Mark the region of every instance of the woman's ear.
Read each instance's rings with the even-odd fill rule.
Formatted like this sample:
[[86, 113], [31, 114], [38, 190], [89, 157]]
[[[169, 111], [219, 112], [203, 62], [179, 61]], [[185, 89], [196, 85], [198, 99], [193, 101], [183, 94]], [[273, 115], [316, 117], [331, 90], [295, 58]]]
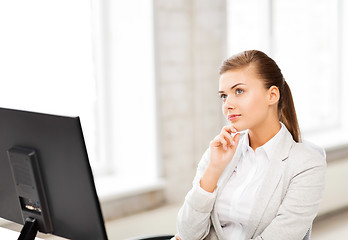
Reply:
[[271, 86], [268, 91], [268, 100], [270, 105], [277, 104], [280, 98], [280, 92], [278, 88], [279, 87], [274, 86]]

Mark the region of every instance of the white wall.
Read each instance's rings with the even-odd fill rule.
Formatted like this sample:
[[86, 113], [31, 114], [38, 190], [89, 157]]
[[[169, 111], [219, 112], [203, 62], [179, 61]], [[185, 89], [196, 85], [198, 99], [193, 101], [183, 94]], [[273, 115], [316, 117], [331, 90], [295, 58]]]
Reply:
[[169, 202], [181, 202], [191, 186], [197, 164], [212, 138], [219, 132], [222, 125], [222, 114], [220, 108], [220, 101], [218, 97], [218, 67], [225, 57], [226, 39], [225, 0], [210, 1], [192, 0], [175, 0], [169, 1], [155, 0], [155, 42], [156, 56], [157, 82], [159, 130], [159, 139], [161, 154], [159, 158], [162, 163], [163, 175], [167, 183], [166, 195]]

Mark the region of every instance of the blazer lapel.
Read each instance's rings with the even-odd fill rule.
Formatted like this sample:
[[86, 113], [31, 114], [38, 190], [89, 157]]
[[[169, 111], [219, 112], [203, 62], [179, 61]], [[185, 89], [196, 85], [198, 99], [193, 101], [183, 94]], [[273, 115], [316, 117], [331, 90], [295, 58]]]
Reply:
[[266, 208], [269, 202], [272, 197], [273, 193], [280, 181], [282, 174], [282, 162], [288, 157], [290, 149], [293, 143], [293, 139], [290, 133], [287, 128], [283, 135], [275, 147], [275, 151], [272, 157], [271, 157], [269, 166], [257, 198], [256, 199], [250, 217], [246, 235], [246, 239], [251, 239], [255, 232], [260, 222]]

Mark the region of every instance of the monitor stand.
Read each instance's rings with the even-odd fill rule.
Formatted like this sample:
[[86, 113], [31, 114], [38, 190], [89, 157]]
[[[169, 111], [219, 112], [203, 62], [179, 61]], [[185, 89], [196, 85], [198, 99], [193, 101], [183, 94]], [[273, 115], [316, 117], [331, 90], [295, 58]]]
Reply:
[[34, 240], [37, 234], [38, 230], [38, 224], [36, 219], [28, 217], [26, 220], [24, 225], [21, 231], [21, 233], [18, 239], [19, 240]]

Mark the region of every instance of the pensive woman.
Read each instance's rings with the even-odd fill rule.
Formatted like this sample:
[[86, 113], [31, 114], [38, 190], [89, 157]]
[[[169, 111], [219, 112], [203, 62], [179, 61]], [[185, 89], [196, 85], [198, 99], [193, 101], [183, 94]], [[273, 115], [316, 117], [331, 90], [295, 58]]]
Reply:
[[220, 133], [211, 141], [198, 166], [196, 175], [193, 182], [193, 188], [189, 191], [179, 212], [177, 221], [178, 233], [175, 238], [185, 240], [212, 239], [241, 240], [247, 239], [266, 240], [296, 240], [309, 239], [312, 223], [317, 213], [324, 189], [326, 165], [325, 152], [314, 144], [301, 142], [300, 130], [290, 89], [275, 61], [261, 51], [251, 50], [239, 53], [224, 61], [220, 69], [219, 92], [222, 102], [222, 112], [230, 124], [223, 127]]

